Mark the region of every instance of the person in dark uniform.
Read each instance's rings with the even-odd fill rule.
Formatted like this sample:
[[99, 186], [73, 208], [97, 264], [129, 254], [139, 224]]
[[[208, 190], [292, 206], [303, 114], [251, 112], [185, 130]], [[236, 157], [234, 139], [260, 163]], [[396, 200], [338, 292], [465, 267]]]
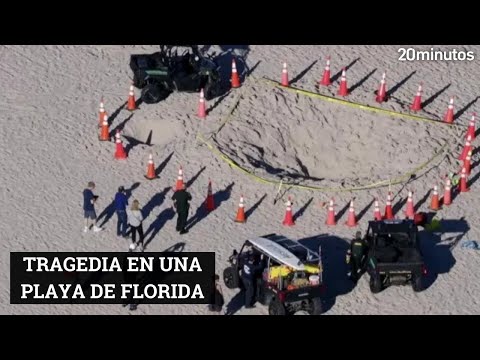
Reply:
[[208, 307], [210, 311], [219, 313], [222, 309], [224, 304], [224, 300], [223, 293], [219, 280], [220, 280], [219, 275], [215, 274], [214, 281], [215, 279], [215, 287], [213, 295], [211, 299], [211, 302]]
[[255, 264], [255, 258], [252, 252], [248, 256], [247, 260], [244, 265], [242, 271], [242, 281], [244, 285], [245, 289], [245, 308], [254, 308], [255, 298], [255, 291], [256, 279], [257, 273], [259, 269], [259, 266]]
[[356, 234], [355, 239], [352, 240], [349, 252], [350, 252], [350, 262], [351, 270], [350, 277], [354, 282], [358, 281], [359, 277], [359, 273], [362, 269], [362, 265], [366, 251], [366, 244], [364, 240], [361, 235], [360, 230]]
[[186, 186], [184, 185], [182, 189], [176, 191], [172, 197], [172, 199], [174, 202], [174, 206], [177, 212], [177, 224], [176, 229], [180, 234], [184, 234], [188, 232], [186, 229], [188, 215], [190, 206], [189, 201], [191, 201], [192, 197], [190, 193], [186, 191]]

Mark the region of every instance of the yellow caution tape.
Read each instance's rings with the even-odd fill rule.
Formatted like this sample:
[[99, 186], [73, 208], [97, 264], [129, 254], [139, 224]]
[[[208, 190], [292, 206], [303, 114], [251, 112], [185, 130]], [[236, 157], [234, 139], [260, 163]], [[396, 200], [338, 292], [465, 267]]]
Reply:
[[[413, 175], [422, 170], [444, 153], [449, 143], [448, 141], [429, 159], [412, 170], [394, 179], [389, 179], [366, 185], [346, 188], [321, 187], [304, 185], [263, 178], [253, 173], [239, 165], [233, 160], [205, 139], [204, 135], [198, 132], [197, 138], [211, 150], [216, 155], [231, 167], [239, 170], [256, 181], [265, 184], [282, 184], [294, 188], [306, 190], [332, 192], [347, 192], [372, 189], [393, 185], [400, 184], [407, 180]], [[448, 124], [441, 121], [414, 115], [401, 113], [351, 102], [291, 87], [284, 87], [277, 82], [273, 80], [265, 78], [261, 78], [262, 81], [271, 83], [280, 88], [308, 96], [363, 109], [411, 119], [425, 121], [457, 127], [462, 125], [454, 124]], [[232, 118], [235, 111], [242, 97], [246, 83], [242, 90], [222, 121], [217, 129], [212, 134], [210, 138], [215, 137]]]
[[[448, 144], [447, 141], [434, 156], [411, 171], [394, 179], [390, 179], [381, 181], [367, 185], [347, 188], [320, 187], [314, 186], [302, 185], [283, 182], [286, 185], [290, 187], [307, 190], [331, 192], [346, 192], [364, 190], [378, 188], [386, 186], [399, 184], [410, 178], [412, 175], [417, 173], [423, 169], [441, 155]], [[211, 151], [233, 168], [241, 171], [255, 180], [261, 183], [272, 184], [280, 184], [280, 181], [263, 178], [252, 173], [239, 165], [232, 159], [219, 150], [219, 149], [204, 139], [203, 134], [197, 134], [197, 138], [208, 147]]]

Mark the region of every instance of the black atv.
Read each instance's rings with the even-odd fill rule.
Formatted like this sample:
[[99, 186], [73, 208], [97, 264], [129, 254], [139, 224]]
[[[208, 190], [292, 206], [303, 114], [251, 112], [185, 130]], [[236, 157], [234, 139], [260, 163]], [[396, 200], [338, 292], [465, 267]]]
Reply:
[[383, 221], [370, 221], [365, 240], [368, 248], [367, 263], [367, 271], [370, 276], [370, 288], [373, 293], [378, 293], [389, 286], [396, 285], [406, 285], [410, 284], [415, 292], [419, 292], [424, 290], [423, 279], [427, 272], [419, 244], [417, 225], [411, 220], [387, 220]]
[[197, 45], [192, 45], [180, 55], [178, 55], [178, 49], [174, 46], [160, 45], [160, 51], [152, 54], [131, 55], [130, 66], [133, 72], [133, 85], [142, 91], [141, 97], [144, 103], [149, 104], [157, 103], [165, 99], [173, 92], [198, 92], [203, 88], [206, 100], [212, 99], [220, 95], [221, 89], [221, 80], [218, 66], [212, 58], [202, 55]]

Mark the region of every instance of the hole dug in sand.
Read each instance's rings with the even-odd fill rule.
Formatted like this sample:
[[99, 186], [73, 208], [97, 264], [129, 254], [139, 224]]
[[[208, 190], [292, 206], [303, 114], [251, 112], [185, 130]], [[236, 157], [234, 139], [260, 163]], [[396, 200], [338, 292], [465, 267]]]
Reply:
[[141, 119], [131, 124], [130, 132], [132, 137], [141, 144], [156, 145], [165, 145], [178, 139], [183, 139], [185, 131], [185, 128], [182, 122], [174, 118], [173, 119], [158, 117], [152, 117], [154, 118]]
[[433, 156], [451, 135], [451, 131], [447, 127], [426, 122], [392, 118], [362, 110], [337, 105], [275, 89], [264, 89], [259, 87], [252, 92], [256, 95], [246, 97], [240, 104], [229, 123], [217, 134], [216, 139], [222, 150], [240, 165], [250, 170], [254, 169], [257, 175], [268, 177], [286, 177], [323, 186], [351, 186], [391, 179], [406, 173]]

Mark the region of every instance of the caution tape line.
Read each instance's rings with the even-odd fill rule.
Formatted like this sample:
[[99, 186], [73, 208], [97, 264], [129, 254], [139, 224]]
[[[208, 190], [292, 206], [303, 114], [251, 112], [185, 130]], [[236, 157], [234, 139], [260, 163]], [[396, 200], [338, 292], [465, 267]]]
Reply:
[[226, 115], [224, 119], [220, 122], [220, 124], [218, 128], [212, 132], [209, 138], [212, 138], [216, 136], [232, 118], [240, 102], [243, 97], [245, 92], [248, 87], [247, 86], [250, 81], [245, 81], [240, 90], [240, 91], [235, 100], [228, 110]]
[[393, 116], [405, 118], [413, 120], [425, 121], [448, 126], [453, 127], [466, 127], [466, 125], [460, 124], [449, 124], [442, 121], [428, 118], [416, 115], [402, 113], [385, 109], [362, 104], [356, 103], [341, 99], [336, 98], [329, 96], [316, 93], [305, 90], [292, 87], [287, 87], [283, 86], [278, 82], [274, 80], [267, 78], [259, 78], [258, 80], [268, 83], [273, 84], [275, 87], [292, 92], [315, 98], [317, 98], [331, 102], [349, 106], [369, 111], [387, 114]]
[[248, 170], [239, 165], [232, 159], [222, 152], [216, 147], [207, 141], [202, 134], [198, 133], [197, 138], [203, 143], [215, 154], [233, 168], [239, 170], [252, 178], [258, 182], [268, 184], [278, 184], [282, 183], [287, 186], [294, 188], [306, 190], [330, 192], [347, 192], [365, 190], [400, 184], [409, 179], [413, 175], [424, 169], [426, 167], [436, 159], [443, 154], [445, 149], [449, 143], [447, 141], [434, 156], [425, 162], [409, 172], [394, 179], [390, 179], [381, 181], [367, 185], [347, 188], [320, 187], [314, 186], [302, 185], [275, 180], [270, 179], [266, 179], [252, 173]]

